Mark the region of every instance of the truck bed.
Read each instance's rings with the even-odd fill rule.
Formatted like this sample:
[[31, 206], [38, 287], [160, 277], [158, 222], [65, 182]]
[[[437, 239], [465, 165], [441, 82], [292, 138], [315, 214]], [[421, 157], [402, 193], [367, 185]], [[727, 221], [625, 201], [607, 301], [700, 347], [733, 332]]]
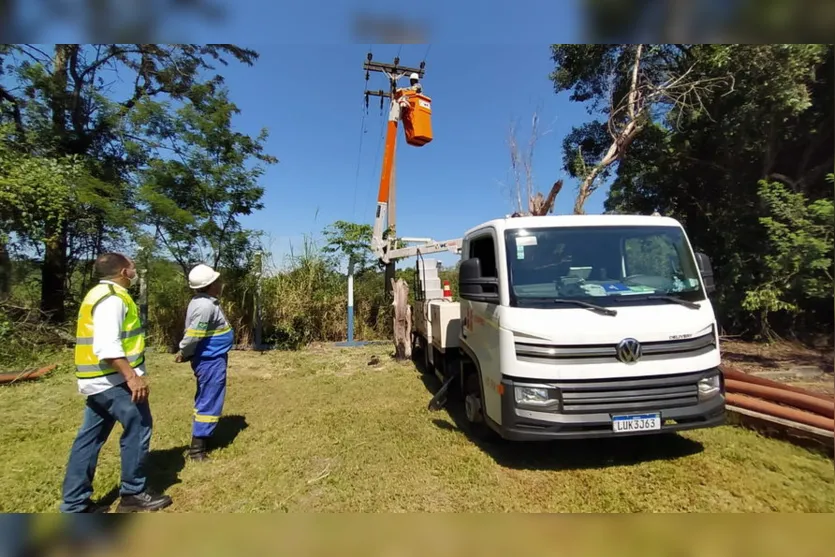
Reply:
[[416, 302], [413, 312], [413, 321], [415, 332], [426, 339], [427, 345], [432, 345], [442, 353], [451, 348], [458, 348], [460, 331], [460, 303], [448, 301], [441, 298]]

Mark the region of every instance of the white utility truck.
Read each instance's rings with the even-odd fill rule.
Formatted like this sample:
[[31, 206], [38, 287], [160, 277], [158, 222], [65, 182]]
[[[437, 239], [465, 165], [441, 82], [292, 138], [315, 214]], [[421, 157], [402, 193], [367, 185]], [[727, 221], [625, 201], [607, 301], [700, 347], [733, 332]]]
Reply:
[[[600, 215], [509, 217], [489, 221], [467, 231], [462, 239], [391, 250], [385, 258], [418, 255], [412, 343], [416, 357], [423, 359], [425, 370], [437, 374], [443, 385], [429, 405], [437, 410], [450, 398], [461, 399], [471, 433], [514, 440], [537, 440], [649, 434], [715, 426], [725, 422], [725, 405], [717, 323], [708, 295], [714, 290], [713, 275], [708, 256], [693, 251], [682, 224], [666, 216]], [[442, 295], [437, 262], [422, 255], [446, 250], [461, 253], [458, 303]]]

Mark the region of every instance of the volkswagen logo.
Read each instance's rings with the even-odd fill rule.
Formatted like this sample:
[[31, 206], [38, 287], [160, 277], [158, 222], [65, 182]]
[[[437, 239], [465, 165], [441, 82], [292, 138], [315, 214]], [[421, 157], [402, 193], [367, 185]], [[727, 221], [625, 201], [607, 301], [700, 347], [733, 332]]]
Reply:
[[635, 338], [626, 338], [619, 342], [616, 347], [616, 355], [618, 360], [624, 363], [635, 363], [641, 358], [642, 354], [641, 344]]

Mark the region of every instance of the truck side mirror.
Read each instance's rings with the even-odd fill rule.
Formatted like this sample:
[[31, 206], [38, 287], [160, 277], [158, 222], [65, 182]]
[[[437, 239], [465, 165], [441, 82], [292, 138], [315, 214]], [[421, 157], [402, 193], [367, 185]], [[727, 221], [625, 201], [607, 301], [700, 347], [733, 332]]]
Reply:
[[487, 278], [483, 277], [481, 267], [481, 263], [479, 258], [471, 258], [461, 262], [459, 269], [459, 283], [460, 297], [467, 300], [491, 303], [499, 303], [498, 279], [493, 277]]
[[713, 293], [716, 289], [714, 280], [714, 276], [711, 263], [709, 258], [706, 254], [696, 251], [695, 256], [699, 271], [707, 294]]

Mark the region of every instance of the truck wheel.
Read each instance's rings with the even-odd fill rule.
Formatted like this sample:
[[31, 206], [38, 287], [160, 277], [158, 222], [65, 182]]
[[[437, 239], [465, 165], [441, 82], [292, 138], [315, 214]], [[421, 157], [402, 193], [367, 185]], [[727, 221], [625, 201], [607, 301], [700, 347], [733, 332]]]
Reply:
[[477, 372], [462, 362], [461, 366], [466, 366], [462, 371], [467, 373], [464, 382], [464, 412], [467, 424], [468, 433], [477, 440], [490, 442], [498, 440], [498, 435], [486, 424], [480, 385]]

